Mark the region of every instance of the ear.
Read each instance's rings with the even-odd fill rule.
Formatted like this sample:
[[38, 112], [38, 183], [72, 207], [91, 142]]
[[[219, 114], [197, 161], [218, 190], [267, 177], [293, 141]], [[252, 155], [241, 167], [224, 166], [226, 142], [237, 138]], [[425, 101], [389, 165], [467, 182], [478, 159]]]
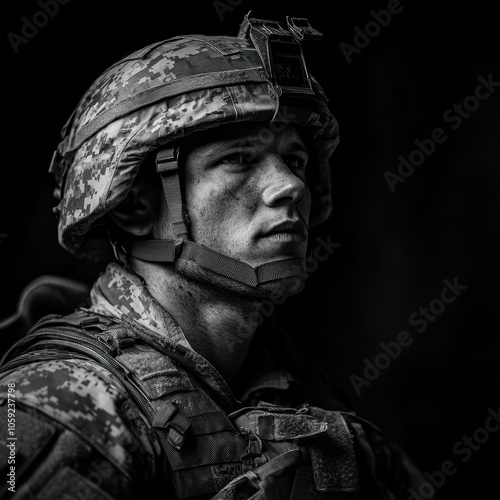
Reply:
[[137, 236], [144, 236], [150, 233], [153, 229], [156, 213], [159, 208], [159, 202], [157, 193], [153, 188], [150, 183], [145, 182], [141, 177], [138, 177], [124, 200], [114, 209], [109, 214], [114, 223], [127, 232]]

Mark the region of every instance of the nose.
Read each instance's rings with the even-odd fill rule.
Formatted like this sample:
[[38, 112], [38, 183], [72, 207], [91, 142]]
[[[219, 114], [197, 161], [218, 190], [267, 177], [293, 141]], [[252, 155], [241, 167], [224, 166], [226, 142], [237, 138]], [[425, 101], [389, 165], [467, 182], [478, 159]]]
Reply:
[[263, 200], [266, 205], [270, 207], [274, 207], [285, 204], [297, 203], [303, 198], [306, 193], [306, 186], [304, 181], [295, 174], [283, 160], [281, 157], [277, 156], [269, 159], [266, 171], [266, 187], [263, 193]]

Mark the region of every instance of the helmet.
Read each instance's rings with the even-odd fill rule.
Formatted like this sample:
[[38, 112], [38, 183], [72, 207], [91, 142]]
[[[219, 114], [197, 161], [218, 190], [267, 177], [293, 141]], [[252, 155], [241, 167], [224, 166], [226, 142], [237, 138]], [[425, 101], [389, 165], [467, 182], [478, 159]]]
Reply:
[[182, 200], [182, 188], [179, 181], [177, 155], [179, 140], [198, 131], [236, 122], [285, 122], [302, 125], [311, 131], [314, 144], [312, 167], [315, 172], [315, 182], [311, 187], [313, 201], [310, 225], [325, 221], [331, 210], [329, 158], [338, 143], [337, 122], [327, 107], [326, 98], [320, 86], [308, 73], [300, 42], [322, 36], [305, 19], [287, 18], [287, 30], [276, 22], [252, 18], [247, 14], [237, 37], [193, 35], [181, 36], [153, 44], [129, 55], [106, 70], [87, 91], [61, 132], [61, 140], [54, 154], [49, 171], [55, 175], [57, 186], [54, 194], [61, 201], [54, 210], [59, 216], [58, 231], [60, 245], [76, 255], [110, 258], [110, 241], [99, 236], [104, 216], [122, 202], [127, 195], [141, 166], [148, 155], [157, 154], [156, 161], [176, 237], [174, 241], [158, 240], [139, 241], [131, 248], [131, 254], [144, 260], [173, 262], [179, 258], [186, 258], [211, 271], [251, 286], [289, 275], [287, 261], [274, 262], [256, 269], [190, 241], [188, 223]]

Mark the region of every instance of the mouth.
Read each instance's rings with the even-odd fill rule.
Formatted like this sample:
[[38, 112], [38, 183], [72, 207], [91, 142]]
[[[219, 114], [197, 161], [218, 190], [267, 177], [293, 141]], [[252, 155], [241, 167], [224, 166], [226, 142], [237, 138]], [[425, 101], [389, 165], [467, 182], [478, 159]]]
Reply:
[[278, 242], [289, 243], [305, 243], [307, 239], [307, 229], [305, 224], [301, 220], [291, 221], [284, 221], [269, 228], [262, 233], [262, 237]]

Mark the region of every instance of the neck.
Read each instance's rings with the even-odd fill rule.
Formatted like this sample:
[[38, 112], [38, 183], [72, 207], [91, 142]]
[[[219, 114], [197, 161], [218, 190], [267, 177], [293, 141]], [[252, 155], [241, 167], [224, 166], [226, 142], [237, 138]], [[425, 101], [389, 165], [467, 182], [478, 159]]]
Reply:
[[211, 363], [228, 383], [232, 380], [243, 363], [256, 328], [256, 323], [248, 320], [258, 312], [260, 302], [254, 298], [248, 298], [235, 295], [213, 286], [190, 279], [177, 272], [173, 267], [160, 264], [133, 259], [131, 264], [137, 273], [143, 277], [151, 294], [160, 305], [176, 320], [193, 349]]

